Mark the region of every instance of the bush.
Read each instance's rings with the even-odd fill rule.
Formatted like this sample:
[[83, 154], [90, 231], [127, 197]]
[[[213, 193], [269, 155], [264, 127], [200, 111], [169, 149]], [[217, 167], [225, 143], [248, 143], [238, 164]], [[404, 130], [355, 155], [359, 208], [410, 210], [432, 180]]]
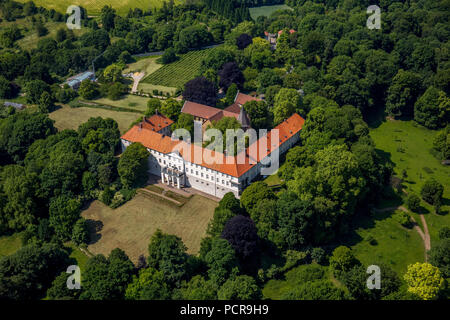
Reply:
[[315, 248], [313, 248], [311, 252], [311, 259], [315, 262], [322, 265], [326, 263], [326, 254], [325, 250], [319, 247]]
[[439, 239], [441, 240], [445, 239], [450, 238], [450, 227], [444, 226], [446, 227], [442, 227], [439, 231]]
[[286, 262], [283, 268], [282, 269], [283, 272], [287, 271], [303, 263], [304, 263], [304, 261], [307, 256], [308, 255], [304, 252], [292, 250], [288, 250], [285, 254]]
[[395, 220], [401, 224], [401, 225], [405, 227], [410, 228], [412, 227], [412, 222], [410, 217], [407, 213], [403, 212], [398, 212], [398, 213], [394, 215]]
[[420, 207], [420, 199], [417, 195], [412, 193], [412, 194], [409, 195], [407, 199], [407, 208], [414, 212], [418, 212]]
[[430, 204], [435, 205], [433, 204], [437, 203], [442, 200], [442, 199], [444, 188], [439, 182], [432, 178], [428, 180], [427, 180], [423, 186], [421, 190], [421, 195], [423, 200]]
[[109, 206], [111, 203], [115, 194], [113, 190], [112, 190], [108, 187], [106, 187], [103, 191], [100, 196], [100, 200], [105, 204]]
[[174, 62], [178, 60], [178, 57], [174, 48], [168, 48], [164, 53], [162, 57], [161, 58], [161, 62], [164, 64], [168, 64]]

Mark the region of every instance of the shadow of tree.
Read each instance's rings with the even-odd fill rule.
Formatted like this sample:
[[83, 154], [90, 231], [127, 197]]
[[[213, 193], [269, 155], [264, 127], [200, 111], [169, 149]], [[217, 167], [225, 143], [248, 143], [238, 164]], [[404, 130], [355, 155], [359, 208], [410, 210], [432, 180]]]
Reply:
[[97, 242], [101, 239], [101, 234], [99, 233], [102, 229], [104, 225], [102, 221], [97, 220], [87, 219], [86, 221], [89, 234], [89, 241], [88, 245], [93, 244]]

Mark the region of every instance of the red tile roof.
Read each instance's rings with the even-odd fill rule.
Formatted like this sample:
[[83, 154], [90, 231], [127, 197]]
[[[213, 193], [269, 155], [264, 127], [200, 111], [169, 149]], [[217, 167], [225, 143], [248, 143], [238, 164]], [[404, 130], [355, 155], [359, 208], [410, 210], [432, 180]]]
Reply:
[[210, 118], [209, 120], [212, 121], [217, 121], [223, 118], [224, 117], [233, 117], [237, 119], [238, 119], [239, 115], [239, 113], [230, 112], [225, 109], [226, 110], [222, 110], [215, 115]]
[[233, 104], [223, 110], [239, 115], [241, 106], [242, 105], [249, 101], [261, 101], [261, 99], [248, 95], [238, 92], [238, 93]]
[[[241, 152], [240, 155], [245, 152], [245, 161], [241, 164], [236, 163], [239, 156], [233, 157], [212, 151], [210, 152], [199, 146], [181, 141], [174, 141], [169, 137], [144, 128], [140, 128], [137, 124], [121, 137], [128, 142], [141, 142], [145, 147], [167, 154], [177, 150], [184, 159], [184, 160], [222, 173], [236, 177], [240, 177], [257, 163], [267, 156], [294, 135], [299, 133], [303, 126], [305, 120], [297, 114], [293, 114], [291, 117], [274, 128], [279, 130], [279, 139], [272, 141], [272, 131], [267, 134], [267, 149], [258, 151], [257, 159], [250, 159], [248, 155], [248, 150], [252, 150], [253, 144], [248, 149]], [[196, 153], [203, 155], [200, 160], [195, 157]], [[215, 163], [211, 160], [215, 157], [220, 160]], [[261, 147], [259, 140], [256, 143], [257, 148]], [[205, 154], [209, 153], [212, 158], [208, 157], [205, 158]]]
[[145, 128], [157, 132], [173, 124], [175, 122], [161, 114], [156, 114], [148, 118], [144, 117], [143, 121], [141, 122], [144, 129]]
[[181, 111], [183, 113], [191, 114], [191, 115], [205, 119], [209, 119], [221, 111], [221, 109], [216, 108], [197, 103], [189, 101], [186, 101], [183, 106], [183, 107]]

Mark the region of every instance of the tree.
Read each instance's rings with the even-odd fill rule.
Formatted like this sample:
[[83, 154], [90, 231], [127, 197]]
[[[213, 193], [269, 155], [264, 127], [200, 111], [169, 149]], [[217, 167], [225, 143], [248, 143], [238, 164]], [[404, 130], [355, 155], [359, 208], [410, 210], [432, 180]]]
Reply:
[[74, 300], [78, 299], [81, 290], [74, 290], [68, 289], [67, 285], [67, 281], [70, 274], [66, 273], [66, 271], [64, 271], [54, 279], [50, 287], [47, 291], [47, 297], [52, 300]]
[[21, 248], [13, 254], [0, 259], [0, 295], [3, 299], [20, 300], [30, 300], [42, 298], [56, 276], [66, 269], [69, 262], [69, 256], [67, 252], [59, 247], [55, 244], [45, 244], [41, 246], [33, 244]]
[[262, 295], [261, 289], [257, 285], [255, 280], [249, 276], [244, 275], [231, 279], [227, 280], [219, 290], [218, 295], [219, 300], [256, 300], [261, 299]]
[[238, 262], [233, 248], [227, 240], [220, 238], [213, 238], [210, 242], [208, 247], [203, 253], [201, 257], [206, 263], [208, 267], [208, 275], [212, 282], [219, 286], [223, 284], [232, 274], [234, 274], [238, 266]]
[[170, 299], [171, 294], [170, 289], [164, 277], [163, 273], [155, 269], [150, 267], [151, 268], [145, 268], [140, 270], [138, 276], [133, 276], [133, 280], [128, 286], [125, 293], [125, 299], [130, 300], [165, 300]]
[[51, 94], [46, 91], [44, 91], [41, 96], [38, 107], [40, 112], [43, 113], [49, 113], [54, 103], [54, 99]]
[[172, 131], [174, 131], [177, 129], [185, 129], [189, 132], [191, 137], [195, 136], [194, 135], [194, 118], [191, 114], [181, 113], [178, 118], [177, 122], [172, 125]]
[[118, 64], [111, 64], [104, 69], [103, 74], [104, 80], [107, 82], [113, 82], [113, 83], [121, 81], [123, 77], [122, 76], [122, 71], [123, 67]]
[[237, 95], [239, 91], [237, 85], [233, 83], [228, 87], [228, 88], [226, 92], [226, 98], [225, 96], [226, 104], [229, 105], [230, 105], [234, 103], [236, 96]]
[[259, 239], [255, 225], [251, 218], [240, 215], [238, 215], [228, 220], [222, 232], [221, 237], [227, 240], [232, 246], [235, 251], [237, 256], [243, 264], [247, 265], [258, 259], [259, 251]]
[[72, 238], [71, 236], [72, 241], [75, 245], [79, 246], [83, 244], [87, 244], [89, 240], [89, 234], [86, 219], [85, 221], [82, 217], [76, 221], [76, 222], [73, 227], [72, 234]]
[[271, 116], [267, 105], [265, 101], [256, 101], [252, 100], [254, 101], [249, 101], [245, 103], [243, 107], [247, 113], [251, 121], [251, 125], [253, 129], [257, 130], [262, 129], [270, 129], [271, 125]]
[[230, 86], [234, 83], [235, 84], [240, 88], [242, 88], [242, 86], [245, 80], [243, 75], [237, 63], [235, 62], [228, 62], [223, 65], [221, 70], [218, 73], [218, 74], [220, 78], [219, 82], [219, 86], [225, 91], [227, 91]]
[[149, 254], [148, 259], [149, 268], [154, 268], [162, 272], [165, 280], [170, 286], [175, 286], [179, 285], [186, 272], [186, 264], [187, 258], [186, 251], [187, 249], [180, 238], [174, 235], [163, 234], [159, 228], [151, 238], [148, 250]]
[[212, 281], [206, 279], [200, 275], [196, 275], [188, 282], [184, 284], [180, 290], [182, 300], [217, 300], [217, 291], [216, 284]]
[[448, 124], [445, 129], [438, 132], [433, 141], [433, 151], [436, 157], [440, 159], [450, 159], [450, 127]]
[[161, 111], [161, 103], [159, 99], [155, 98], [152, 98], [148, 100], [147, 105], [147, 109], [145, 115], [146, 117], [150, 117], [154, 115], [155, 114], [157, 110]]
[[247, 212], [251, 214], [252, 211], [261, 200], [266, 199], [276, 199], [276, 197], [272, 190], [268, 186], [265, 182], [260, 181], [253, 183], [248, 187], [244, 191], [241, 196], [241, 205], [245, 208]]
[[50, 201], [49, 214], [49, 218], [50, 224], [54, 229], [56, 234], [61, 240], [66, 241], [71, 239], [72, 235], [72, 231], [75, 224], [80, 217], [81, 207], [81, 203], [76, 199], [72, 199], [68, 196], [64, 195], [53, 199]]
[[420, 208], [420, 199], [417, 195], [412, 193], [412, 194], [409, 195], [407, 199], [407, 208], [414, 212], [418, 212], [418, 211]]
[[211, 82], [204, 77], [198, 77], [194, 79], [187, 82], [184, 87], [183, 96], [184, 100], [190, 101], [211, 106], [215, 106], [217, 101], [217, 96], [216, 98], [217, 90], [215, 84]]
[[161, 62], [164, 64], [168, 64], [174, 62], [178, 60], [178, 56], [176, 54], [176, 50], [173, 48], [170, 48], [166, 49], [161, 59]]
[[448, 123], [450, 115], [450, 98], [442, 91], [436, 88], [431, 86], [425, 92], [416, 102], [414, 106], [414, 119], [419, 123], [430, 129], [436, 129], [444, 126]]
[[417, 263], [409, 265], [406, 274], [404, 275], [404, 279], [408, 286], [408, 292], [410, 292], [417, 295], [424, 300], [432, 300], [436, 298], [444, 285], [444, 280], [438, 268], [433, 266], [428, 263], [421, 263], [417, 262]]
[[91, 100], [96, 98], [99, 94], [98, 85], [90, 80], [91, 79], [87, 79], [82, 81], [79, 89], [78, 92], [81, 97], [85, 99]]
[[252, 45], [252, 37], [249, 35], [245, 33], [242, 33], [236, 40], [236, 44], [239, 49], [242, 50], [249, 46], [251, 43]]
[[117, 248], [112, 250], [108, 258], [102, 255], [96, 255], [88, 260], [85, 271], [83, 274], [83, 281], [82, 292], [80, 296], [80, 300], [120, 300], [124, 298], [126, 289], [131, 281], [135, 269], [133, 264], [123, 250]]
[[428, 203], [433, 205], [442, 200], [443, 193], [444, 189], [443, 185], [433, 178], [431, 178], [426, 181], [422, 187], [421, 191], [421, 195], [422, 199]]
[[127, 93], [127, 86], [121, 83], [117, 82], [109, 86], [108, 93], [108, 98], [112, 100], [119, 100], [123, 95]]
[[12, 85], [4, 76], [0, 76], [0, 97], [1, 99], [5, 99], [12, 98], [15, 94], [14, 89]]
[[165, 101], [161, 108], [161, 113], [167, 117], [174, 121], [177, 121], [179, 114], [180, 116], [182, 106], [181, 105], [177, 100], [173, 99], [170, 98]]
[[149, 153], [143, 145], [139, 143], [133, 143], [125, 150], [120, 158], [117, 169], [120, 178], [123, 185], [129, 188], [140, 184], [145, 182], [147, 178], [148, 162]]
[[445, 278], [450, 278], [450, 238], [443, 238], [435, 244], [433, 246], [429, 252], [428, 251], [429, 257], [429, 262], [434, 266], [438, 267]]
[[114, 22], [116, 15], [115, 10], [110, 6], [106, 6], [106, 5], [101, 9], [101, 12], [100, 16], [103, 28], [107, 31], [112, 31], [110, 30], [114, 29]]
[[208, 31], [207, 27], [204, 25], [192, 25], [181, 30], [179, 37], [178, 51], [181, 53], [185, 53], [190, 49], [198, 49], [208, 44], [212, 41], [212, 35]]
[[388, 94], [386, 104], [386, 111], [393, 116], [399, 116], [404, 115], [409, 116], [413, 114], [414, 106], [418, 96], [420, 95], [421, 87], [421, 80], [418, 74], [400, 69], [393, 79], [391, 85], [388, 90]]
[[25, 89], [27, 94], [26, 98], [28, 103], [37, 104], [39, 104], [43, 93], [44, 92], [50, 93], [50, 88], [47, 83], [41, 80], [33, 80], [26, 83]]
[[275, 97], [274, 106], [273, 113], [274, 111], [274, 124], [278, 124], [282, 122], [296, 112], [296, 109], [300, 106], [301, 100], [299, 93], [294, 89], [282, 88]]
[[344, 300], [346, 297], [345, 292], [341, 289], [336, 287], [331, 281], [323, 279], [318, 280], [310, 281], [305, 283], [299, 284], [301, 285], [284, 293], [282, 297], [283, 300]]
[[332, 255], [329, 260], [330, 266], [335, 276], [339, 276], [344, 273], [350, 270], [355, 266], [360, 264], [358, 260], [355, 257], [353, 253], [350, 248], [343, 246], [339, 246], [333, 251]]

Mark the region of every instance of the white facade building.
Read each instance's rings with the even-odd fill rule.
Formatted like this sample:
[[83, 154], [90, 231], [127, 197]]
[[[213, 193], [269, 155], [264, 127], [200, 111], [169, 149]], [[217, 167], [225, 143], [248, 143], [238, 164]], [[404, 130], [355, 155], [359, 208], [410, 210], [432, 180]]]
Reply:
[[[239, 156], [234, 157], [217, 154], [222, 163], [209, 164], [212, 162], [195, 158], [199, 153], [204, 154], [206, 149], [181, 141], [173, 140], [167, 135], [149, 129], [142, 123], [135, 126], [121, 137], [123, 150], [132, 143], [138, 142], [144, 145], [150, 153], [148, 172], [161, 178], [162, 182], [177, 188], [191, 187], [219, 198], [223, 197], [226, 193], [231, 192], [238, 198], [242, 192], [255, 178], [259, 176], [267, 158], [271, 157], [273, 152], [278, 151], [280, 156], [299, 141], [299, 133], [305, 120], [296, 113], [275, 128], [278, 132], [279, 138], [275, 142], [271, 131], [267, 136], [258, 140], [258, 155], [256, 161], [251, 161], [248, 153], [251, 147], [245, 150], [245, 163], [237, 163]], [[259, 142], [263, 138], [267, 138], [269, 142], [263, 147], [267, 150], [261, 150], [262, 146]]]

